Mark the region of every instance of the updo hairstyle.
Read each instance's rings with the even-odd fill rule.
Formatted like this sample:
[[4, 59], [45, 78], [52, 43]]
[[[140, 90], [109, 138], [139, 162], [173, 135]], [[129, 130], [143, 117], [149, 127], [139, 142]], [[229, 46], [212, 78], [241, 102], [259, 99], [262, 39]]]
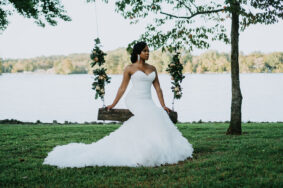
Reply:
[[144, 42], [138, 42], [134, 45], [133, 50], [131, 54], [131, 62], [134, 63], [137, 61], [137, 55], [141, 53], [141, 51], [148, 45]]

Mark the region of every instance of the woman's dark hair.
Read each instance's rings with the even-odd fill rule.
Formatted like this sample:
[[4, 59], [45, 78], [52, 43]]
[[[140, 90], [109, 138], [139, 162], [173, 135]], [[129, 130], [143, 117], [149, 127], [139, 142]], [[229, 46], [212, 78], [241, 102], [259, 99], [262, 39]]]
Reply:
[[138, 42], [134, 45], [133, 50], [131, 54], [131, 62], [134, 63], [137, 61], [137, 55], [141, 53], [141, 52], [147, 45], [145, 42], [141, 41], [142, 42]]

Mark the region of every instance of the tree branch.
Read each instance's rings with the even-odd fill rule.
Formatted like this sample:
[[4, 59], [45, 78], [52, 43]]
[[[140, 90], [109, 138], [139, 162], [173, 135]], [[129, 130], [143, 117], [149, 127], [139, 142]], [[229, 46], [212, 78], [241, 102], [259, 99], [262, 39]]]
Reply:
[[182, 4], [188, 9], [191, 14], [193, 14], [190, 7], [188, 6], [183, 2], [179, 0], [176, 0], [181, 4]]
[[160, 14], [163, 14], [171, 17], [178, 18], [186, 19], [190, 19], [198, 15], [205, 14], [215, 13], [225, 10], [223, 9], [217, 9], [215, 10], [207, 11], [197, 12], [193, 14], [190, 15], [192, 16], [177, 16], [172, 14], [166, 13], [161, 11]]

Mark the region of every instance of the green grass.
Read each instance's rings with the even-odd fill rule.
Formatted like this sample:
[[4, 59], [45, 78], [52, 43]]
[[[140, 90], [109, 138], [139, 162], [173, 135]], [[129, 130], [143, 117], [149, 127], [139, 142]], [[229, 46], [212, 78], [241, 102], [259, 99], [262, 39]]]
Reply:
[[201, 124], [177, 124], [178, 128], [194, 147], [193, 159], [189, 159], [178, 164], [174, 165], [166, 165], [152, 168], [144, 167], [135, 168], [125, 167], [100, 167], [68, 168], [60, 169], [54, 166], [42, 165], [42, 163], [47, 154], [54, 146], [66, 144], [72, 142], [77, 142], [90, 143], [103, 137], [119, 127], [121, 125], [43, 125], [0, 125], [0, 187], [118, 187], [212, 187], [283, 187], [283, 123], [251, 123], [243, 124], [243, 135], [239, 136], [228, 136], [224, 134], [229, 124], [225, 123], [203, 123]]

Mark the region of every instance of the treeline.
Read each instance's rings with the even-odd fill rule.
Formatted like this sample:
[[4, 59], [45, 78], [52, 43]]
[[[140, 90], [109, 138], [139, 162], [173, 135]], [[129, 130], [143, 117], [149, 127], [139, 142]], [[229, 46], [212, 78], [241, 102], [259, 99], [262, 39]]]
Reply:
[[[40, 72], [58, 74], [92, 74], [92, 69], [90, 66], [91, 61], [88, 54], [73, 54], [66, 56], [59, 56], [39, 57], [27, 59], [0, 59], [0, 73], [36, 72]], [[230, 53], [220, 53], [216, 51], [208, 51], [200, 55], [196, 56], [191, 55], [188, 51], [183, 51], [181, 54], [181, 61], [184, 65], [184, 73], [203, 73], [212, 72], [217, 73], [230, 72]], [[256, 52], [248, 55], [240, 54], [239, 58], [240, 62], [240, 73], [262, 73], [264, 72], [273, 73], [283, 72], [283, 52], [277, 52], [266, 54]], [[109, 74], [121, 74], [125, 66], [131, 63], [129, 54], [126, 52], [125, 48], [120, 48], [115, 50], [107, 52], [105, 67], [108, 71]], [[168, 53], [163, 53], [159, 50], [153, 52], [151, 52], [149, 63], [155, 66], [160, 73], [166, 73], [166, 69], [171, 60], [172, 54]]]

